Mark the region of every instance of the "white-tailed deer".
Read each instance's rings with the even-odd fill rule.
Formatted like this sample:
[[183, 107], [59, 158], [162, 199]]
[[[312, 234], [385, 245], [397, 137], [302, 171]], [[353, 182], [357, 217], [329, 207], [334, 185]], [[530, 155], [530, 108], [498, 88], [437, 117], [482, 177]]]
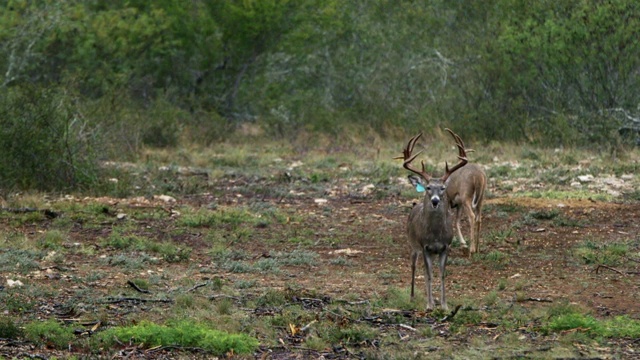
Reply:
[[478, 164], [467, 164], [466, 166], [450, 176], [447, 182], [446, 191], [451, 207], [455, 209], [456, 220], [455, 222], [458, 236], [462, 246], [467, 247], [466, 242], [462, 234], [460, 225], [462, 210], [466, 213], [469, 221], [470, 233], [470, 240], [469, 255], [479, 252], [479, 243], [482, 218], [482, 211], [483, 199], [487, 182], [487, 178], [483, 169]]
[[445, 174], [439, 178], [434, 178], [426, 172], [424, 162], [422, 162], [422, 169], [419, 170], [410, 164], [420, 153], [412, 155], [415, 144], [422, 134], [417, 135], [410, 139], [400, 158], [404, 160], [403, 167], [420, 176], [408, 176], [414, 186], [421, 185], [425, 190], [425, 195], [423, 201], [415, 206], [409, 215], [407, 227], [408, 238], [411, 249], [411, 268], [412, 272], [411, 287], [411, 298], [414, 298], [415, 271], [418, 255], [422, 254], [425, 266], [425, 277], [428, 301], [427, 310], [433, 309], [435, 305], [432, 292], [433, 258], [437, 255], [441, 282], [441, 307], [446, 310], [447, 306], [445, 292], [445, 268], [448, 254], [448, 250], [453, 238], [453, 232], [450, 214], [450, 203], [447, 198], [446, 187], [446, 181], [453, 173], [466, 165], [467, 161], [464, 145], [460, 137], [450, 130], [446, 129], [454, 138], [459, 151], [458, 155], [459, 163], [450, 169], [446, 163]]

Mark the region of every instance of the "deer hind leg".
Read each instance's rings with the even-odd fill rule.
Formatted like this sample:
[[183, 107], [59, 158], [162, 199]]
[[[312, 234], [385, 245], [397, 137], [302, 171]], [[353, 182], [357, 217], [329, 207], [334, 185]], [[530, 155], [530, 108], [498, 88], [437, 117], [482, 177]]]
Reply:
[[431, 310], [435, 307], [435, 303], [433, 298], [432, 289], [432, 276], [433, 262], [431, 256], [425, 251], [423, 251], [423, 254], [425, 266], [425, 278], [427, 294], [427, 310]]
[[470, 233], [470, 241], [471, 243], [469, 251], [470, 254], [477, 252], [477, 244], [474, 242], [475, 238], [475, 229], [476, 217], [471, 205], [469, 202], [465, 202], [464, 205], [464, 209], [467, 215], [469, 223]]
[[413, 301], [414, 295], [415, 273], [418, 255], [417, 251], [416, 253], [414, 250], [411, 255], [411, 298]]
[[483, 199], [481, 194], [479, 198], [477, 194], [474, 197], [473, 205], [474, 221], [475, 234], [474, 232], [472, 240], [472, 246], [475, 250], [475, 252], [479, 252], [480, 235], [482, 224], [482, 203]]
[[457, 205], [456, 210], [456, 228], [458, 237], [460, 241], [462, 247], [466, 248], [467, 244], [462, 234], [460, 223], [461, 221], [461, 207]]
[[480, 234], [482, 223], [482, 217], [480, 209], [477, 209], [477, 213], [475, 215], [475, 231], [474, 236], [472, 240], [472, 248], [474, 248], [476, 253], [479, 250]]

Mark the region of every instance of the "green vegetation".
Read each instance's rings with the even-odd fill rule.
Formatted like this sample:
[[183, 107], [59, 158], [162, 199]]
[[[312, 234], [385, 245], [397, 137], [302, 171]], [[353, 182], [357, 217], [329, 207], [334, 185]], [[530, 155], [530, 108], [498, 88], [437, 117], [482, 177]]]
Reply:
[[188, 212], [179, 218], [178, 223], [179, 226], [195, 227], [211, 227], [222, 226], [230, 230], [234, 230], [241, 226], [251, 225], [257, 222], [255, 215], [247, 210], [239, 208], [224, 208], [215, 210], [201, 209], [194, 212]]
[[45, 321], [34, 321], [25, 325], [24, 331], [24, 335], [27, 340], [39, 344], [46, 344], [54, 347], [58, 349], [63, 349], [68, 348], [69, 344], [75, 339], [72, 328], [64, 326], [54, 319], [50, 319]]
[[[221, 2], [161, 0], [152, 2], [130, 1], [99, 2], [11, 1], [0, 4], [0, 108], [0, 131], [2, 184], [5, 189], [81, 190], [126, 194], [128, 179], [116, 170], [99, 166], [101, 160], [129, 160], [139, 158], [146, 147], [177, 148], [195, 143], [210, 146], [236, 130], [291, 139], [299, 136], [308, 144], [308, 131], [344, 136], [346, 142], [354, 134], [376, 136], [446, 126], [458, 129], [463, 138], [488, 143], [492, 141], [525, 142], [518, 156], [532, 161], [548, 161], [528, 145], [618, 148], [623, 143], [636, 141], [632, 131], [618, 133], [636, 114], [640, 46], [635, 40], [640, 32], [639, 9], [635, 1], [623, 0], [611, 3], [571, 2], [560, 4], [544, 1], [531, 6], [512, 0], [441, 2], [407, 2], [400, 4], [383, 0], [367, 0], [362, 3], [308, 0], [225, 1]], [[265, 165], [255, 154], [241, 153], [235, 158], [210, 160], [220, 169], [240, 163], [252, 170]], [[498, 165], [488, 172], [495, 178], [522, 169]], [[384, 163], [375, 172], [378, 183], [388, 181], [389, 170]], [[309, 173], [311, 183], [321, 183], [330, 179], [322, 171]], [[202, 186], [186, 179], [179, 186], [194, 192]], [[577, 157], [571, 153], [561, 155], [561, 162], [575, 165]], [[328, 156], [324, 166], [335, 166], [335, 159]]]
[[628, 262], [629, 258], [628, 257], [634, 247], [634, 241], [628, 241], [606, 242], [596, 239], [589, 239], [577, 245], [574, 251], [574, 256], [576, 257], [586, 264], [600, 264], [610, 266], [617, 266]]
[[149, 252], [160, 255], [166, 262], [178, 262], [188, 260], [191, 250], [187, 248], [181, 248], [170, 242], [162, 242], [133, 234], [126, 234], [123, 230], [116, 229], [103, 241], [103, 245], [111, 247], [118, 250], [133, 250]]
[[10, 317], [3, 316], [0, 320], [0, 338], [9, 339], [14, 339], [21, 335], [21, 331], [15, 323], [14, 319]]
[[[638, 353], [637, 342], [619, 343], [640, 336], [636, 310], [621, 316], [606, 315], [608, 305], [621, 315], [632, 287], [640, 253], [632, 218], [618, 216], [640, 199], [637, 134], [618, 130], [637, 118], [640, 93], [640, 6], [631, 0], [607, 2], [491, 0], [487, 1], [291, 0], [23, 1], [0, 1], [0, 338], [19, 345], [3, 347], [3, 356], [84, 357], [143, 356], [138, 351], [164, 351], [159, 357], [181, 357], [174, 352], [205, 352], [204, 357], [397, 358], [625, 358], [627, 350]], [[411, 204], [420, 196], [408, 184], [398, 156], [408, 136], [424, 130], [419, 146], [428, 172], [439, 175], [456, 157], [444, 127], [453, 128], [473, 150], [468, 159], [486, 166], [489, 179], [480, 252], [471, 256], [455, 242], [447, 267], [451, 311], [424, 312], [424, 273], [419, 269], [414, 300], [409, 295], [404, 223]], [[603, 271], [617, 280], [592, 291]], [[565, 278], [547, 282], [560, 268]]]
[[544, 328], [547, 332], [557, 332], [569, 330], [576, 330], [584, 332], [595, 337], [621, 337], [636, 338], [640, 336], [640, 320], [632, 319], [627, 316], [617, 316], [609, 319], [599, 320], [589, 315], [578, 313], [568, 313], [554, 316]]
[[258, 347], [258, 341], [254, 338], [244, 334], [231, 334], [211, 328], [202, 324], [184, 321], [166, 325], [160, 325], [146, 321], [144, 321], [137, 325], [113, 328], [101, 333], [101, 338], [108, 343], [114, 343], [114, 337], [123, 342], [132, 342], [138, 344], [143, 344], [147, 347], [160, 346], [198, 347], [220, 356], [224, 355], [232, 351], [239, 354], [245, 354], [250, 353]]

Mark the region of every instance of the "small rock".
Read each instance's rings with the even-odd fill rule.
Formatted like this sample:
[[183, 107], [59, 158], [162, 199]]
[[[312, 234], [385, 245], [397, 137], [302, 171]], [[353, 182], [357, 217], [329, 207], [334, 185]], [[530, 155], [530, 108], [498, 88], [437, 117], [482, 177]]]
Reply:
[[367, 184], [369, 185], [364, 186], [361, 191], [362, 194], [367, 195], [371, 194], [375, 188], [375, 185], [371, 184]]
[[594, 179], [593, 175], [589, 174], [585, 175], [578, 176], [578, 180], [583, 183], [590, 182], [592, 182]]
[[118, 220], [122, 220], [126, 218], [128, 216], [124, 213], [118, 213], [116, 216], [116, 217]]
[[19, 280], [15, 280], [7, 279], [7, 286], [11, 288], [12, 287], [19, 287], [25, 285]]
[[168, 195], [157, 195], [159, 196], [154, 196], [154, 199], [157, 199], [165, 202], [166, 203], [175, 203], [176, 201], [176, 199]]
[[325, 204], [329, 201], [326, 199], [320, 198], [316, 198], [315, 200], [314, 198], [314, 202], [319, 205]]

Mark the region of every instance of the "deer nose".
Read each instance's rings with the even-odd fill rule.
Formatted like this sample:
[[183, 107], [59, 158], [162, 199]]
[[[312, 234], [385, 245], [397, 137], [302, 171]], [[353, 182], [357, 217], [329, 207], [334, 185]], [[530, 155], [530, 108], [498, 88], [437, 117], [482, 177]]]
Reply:
[[434, 208], [438, 206], [440, 201], [439, 197], [437, 196], [435, 196], [431, 198], [431, 201], [432, 205]]

